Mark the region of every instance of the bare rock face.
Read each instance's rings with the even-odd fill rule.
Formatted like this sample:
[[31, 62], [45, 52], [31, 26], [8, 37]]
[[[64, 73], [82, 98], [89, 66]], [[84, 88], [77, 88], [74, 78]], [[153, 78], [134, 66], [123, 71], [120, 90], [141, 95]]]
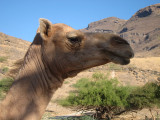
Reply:
[[81, 31], [86, 32], [100, 32], [113, 33], [117, 32], [117, 31], [126, 21], [127, 20], [123, 20], [115, 17], [110, 17], [108, 18], [102, 19], [102, 20], [90, 23], [87, 28], [83, 29], [81, 29]]
[[146, 56], [160, 56], [160, 52], [158, 52], [160, 49], [160, 4], [155, 4], [157, 5], [152, 5], [139, 10], [139, 11], [134, 14], [119, 30], [119, 32], [120, 36], [121, 36], [128, 40], [129, 42], [133, 47], [135, 51], [137, 56], [145, 57]]
[[114, 33], [118, 34], [122, 37], [126, 39], [131, 45], [136, 53], [135, 56], [140, 57], [159, 56], [160, 56], [160, 12], [160, 4], [154, 4], [156, 5], [152, 5], [139, 10], [128, 20], [123, 20], [118, 18], [112, 17], [103, 19], [99, 21], [94, 22], [89, 24], [87, 28], [83, 29], [82, 30], [82, 31], [87, 32], [99, 32]]
[[134, 14], [133, 19], [135, 17], [136, 18], [140, 18], [147, 17], [151, 15], [153, 16], [160, 15], [160, 4], [154, 4], [156, 5], [152, 5], [139, 10], [140, 11], [137, 11], [135, 15]]

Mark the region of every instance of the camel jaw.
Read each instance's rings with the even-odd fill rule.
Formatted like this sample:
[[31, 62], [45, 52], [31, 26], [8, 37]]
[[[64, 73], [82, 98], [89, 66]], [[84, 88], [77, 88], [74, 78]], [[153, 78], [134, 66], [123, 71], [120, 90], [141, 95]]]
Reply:
[[106, 64], [110, 62], [110, 60], [104, 58], [103, 60], [100, 60], [100, 62], [95, 64], [91, 64], [88, 66], [87, 66], [80, 68], [74, 69], [68, 72], [67, 73], [65, 78], [70, 77], [74, 77], [79, 73], [88, 69], [98, 66]]

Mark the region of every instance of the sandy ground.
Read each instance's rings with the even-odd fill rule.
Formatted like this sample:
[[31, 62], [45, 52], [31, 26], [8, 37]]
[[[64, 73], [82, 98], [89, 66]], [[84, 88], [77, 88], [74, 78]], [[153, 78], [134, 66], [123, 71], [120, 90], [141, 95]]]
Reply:
[[149, 70], [153, 70], [160, 71], [160, 57], [151, 57], [147, 58], [137, 58], [131, 59], [131, 63], [128, 65], [131, 66], [139, 68], [146, 70], [146, 69]]

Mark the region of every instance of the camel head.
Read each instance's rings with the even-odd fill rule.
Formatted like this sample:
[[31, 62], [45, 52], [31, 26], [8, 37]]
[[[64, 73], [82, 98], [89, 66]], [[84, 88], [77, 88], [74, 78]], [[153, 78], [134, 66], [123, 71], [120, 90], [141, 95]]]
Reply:
[[[78, 73], [86, 69], [105, 64], [111, 62], [118, 64], [125, 65], [130, 63], [130, 60], [134, 55], [133, 51], [128, 42], [122, 38], [114, 34], [102, 33], [84, 33], [78, 30], [76, 30], [67, 25], [58, 23], [59, 24], [52, 24], [49, 20], [40, 18], [40, 24], [39, 28], [37, 32], [37, 36], [39, 33], [39, 36], [42, 42], [42, 56], [44, 60], [44, 61], [55, 73], [63, 76], [63, 78], [68, 78], [66, 77], [74, 76]], [[35, 39], [35, 44], [37, 39]]]

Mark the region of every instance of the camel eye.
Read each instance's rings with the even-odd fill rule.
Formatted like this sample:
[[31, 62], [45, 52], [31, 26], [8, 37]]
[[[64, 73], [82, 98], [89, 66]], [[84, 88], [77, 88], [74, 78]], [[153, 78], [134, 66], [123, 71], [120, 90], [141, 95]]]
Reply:
[[76, 43], [81, 42], [80, 38], [76, 37], [72, 37], [67, 39], [72, 43]]

